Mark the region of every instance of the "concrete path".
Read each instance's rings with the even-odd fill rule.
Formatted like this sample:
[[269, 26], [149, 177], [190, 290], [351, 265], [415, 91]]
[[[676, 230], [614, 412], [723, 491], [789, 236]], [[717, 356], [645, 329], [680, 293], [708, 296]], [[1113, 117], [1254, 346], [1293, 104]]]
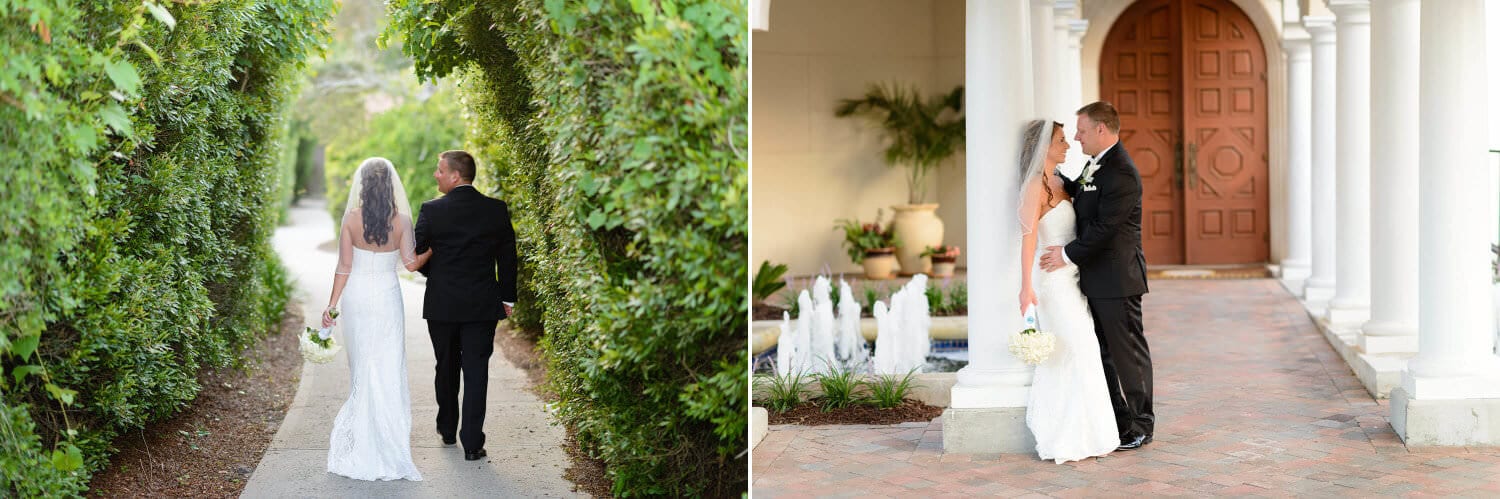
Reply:
[[1309, 319], [1303, 307], [1273, 279], [1243, 281], [1154, 281], [1144, 301], [1144, 322], [1155, 364], [1156, 440], [1142, 449], [1063, 465], [1040, 461], [1035, 454], [963, 455], [942, 453], [942, 421], [884, 426], [773, 426], [752, 455], [753, 494], [758, 498], [782, 497], [983, 496], [1027, 497], [1134, 496], [1339, 496], [1414, 495], [1500, 497], [1500, 448], [1410, 451], [1401, 443], [1389, 424], [1389, 406], [1371, 397]]
[[[347, 478], [325, 472], [328, 445], [333, 419], [349, 394], [348, 362], [344, 354], [328, 364], [304, 364], [295, 399], [275, 438], [241, 494], [245, 497], [506, 497], [579, 496], [562, 476], [569, 463], [563, 447], [565, 429], [554, 425], [542, 402], [528, 390], [525, 373], [508, 362], [498, 347], [491, 359], [487, 413], [485, 423], [487, 459], [465, 462], [460, 446], [443, 446], [433, 424], [437, 411], [432, 380], [435, 362], [425, 320], [420, 319], [424, 286], [403, 278], [402, 286], [406, 315], [406, 357], [412, 405], [412, 454], [424, 481], [367, 482]], [[314, 325], [328, 299], [337, 260], [334, 225], [321, 201], [305, 201], [290, 209], [291, 224], [277, 229], [272, 243], [295, 281], [307, 325]], [[345, 337], [336, 329], [338, 341]]]

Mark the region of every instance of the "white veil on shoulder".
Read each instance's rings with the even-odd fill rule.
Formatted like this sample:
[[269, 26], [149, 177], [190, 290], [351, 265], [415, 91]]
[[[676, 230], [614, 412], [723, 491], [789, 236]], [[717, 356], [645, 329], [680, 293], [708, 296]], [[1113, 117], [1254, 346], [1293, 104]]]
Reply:
[[1018, 216], [1022, 229], [1022, 236], [1031, 235], [1035, 230], [1041, 214], [1042, 207], [1049, 204], [1048, 188], [1052, 188], [1054, 197], [1060, 189], [1055, 179], [1045, 178], [1045, 159], [1050, 148], [1053, 129], [1057, 126], [1052, 120], [1030, 120], [1023, 129], [1022, 142], [1018, 164], [1022, 173], [1021, 178], [1018, 211]]
[[400, 251], [403, 263], [415, 262], [414, 247], [415, 243], [413, 220], [411, 209], [401, 178], [391, 162], [382, 157], [371, 157], [362, 162], [353, 176], [340, 230], [340, 256], [337, 274], [348, 274], [352, 265], [352, 248], [375, 252]]

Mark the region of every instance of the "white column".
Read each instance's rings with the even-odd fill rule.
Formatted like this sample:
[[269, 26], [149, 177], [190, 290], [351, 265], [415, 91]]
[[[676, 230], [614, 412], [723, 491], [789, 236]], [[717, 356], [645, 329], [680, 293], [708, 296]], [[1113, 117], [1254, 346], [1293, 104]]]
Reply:
[[1070, 22], [1075, 19], [1074, 10], [1077, 4], [1077, 0], [1055, 0], [1053, 8], [1052, 37], [1050, 41], [1053, 54], [1055, 53], [1057, 82], [1052, 97], [1051, 116], [1067, 125], [1065, 119], [1072, 116], [1074, 111], [1083, 105], [1078, 101], [1080, 93], [1070, 74], [1078, 71], [1079, 60], [1073, 58], [1077, 53], [1070, 48]]
[[1381, 64], [1373, 66], [1370, 109], [1379, 110], [1379, 118], [1371, 123], [1371, 186], [1369, 211], [1373, 220], [1380, 221], [1371, 225], [1371, 320], [1363, 325], [1360, 345], [1365, 354], [1413, 353], [1417, 350], [1418, 250], [1418, 193], [1412, 186], [1418, 185], [1418, 143], [1413, 139], [1419, 136], [1419, 79], [1420, 3], [1416, 0], [1372, 0], [1371, 5], [1372, 53], [1380, 55]]
[[1288, 255], [1281, 261], [1282, 277], [1289, 280], [1305, 280], [1311, 274], [1311, 217], [1311, 160], [1311, 66], [1312, 60], [1311, 37], [1301, 25], [1289, 23], [1284, 28], [1284, 45], [1288, 61], [1288, 154], [1289, 158], [1288, 179]]
[[968, 283], [971, 302], [997, 305], [974, 307], [969, 316], [970, 363], [957, 373], [950, 406], [955, 409], [982, 408], [1024, 408], [1032, 370], [1008, 353], [1008, 338], [1022, 324], [1018, 306], [1002, 306], [1015, 300], [1020, 284], [1020, 228], [1013, 215], [1018, 203], [1019, 179], [1014, 168], [997, 168], [993, 165], [1013, 164], [1018, 156], [1023, 124], [1034, 115], [1029, 79], [1016, 77], [1031, 74], [1029, 2], [995, 2], [988, 0], [968, 0], [966, 15], [966, 132], [969, 137], [988, 137], [994, 139], [969, 141], [966, 151], [966, 182], [969, 255]]
[[1358, 326], [1369, 319], [1370, 279], [1370, 101], [1370, 39], [1369, 0], [1330, 0], [1329, 5], [1337, 17], [1338, 42], [1337, 47], [1336, 190], [1336, 235], [1337, 239], [1336, 292], [1330, 303], [1327, 316], [1330, 323], [1341, 327]]
[[1035, 104], [1034, 115], [1027, 119], [1040, 118], [1062, 121], [1063, 117], [1054, 115], [1053, 105], [1056, 101], [1055, 96], [1059, 83], [1057, 69], [1059, 65], [1052, 42], [1052, 31], [1054, 23], [1054, 15], [1053, 0], [1031, 0], [1030, 20], [1030, 37], [1032, 58], [1033, 98]]
[[1336, 41], [1337, 37], [1332, 16], [1306, 16], [1302, 21], [1312, 38], [1311, 89], [1311, 120], [1312, 242], [1312, 272], [1305, 285], [1304, 298], [1310, 302], [1324, 302], [1331, 298], [1334, 292], [1337, 242], [1335, 235], [1335, 166], [1336, 152], [1335, 135]]
[[1060, 66], [1059, 71], [1061, 79], [1056, 95], [1060, 120], [1068, 131], [1067, 138], [1071, 146], [1070, 152], [1065, 161], [1058, 166], [1058, 170], [1071, 177], [1076, 177], [1081, 171], [1088, 157], [1080, 153], [1081, 145], [1073, 139], [1075, 128], [1074, 112], [1087, 103], [1082, 94], [1081, 67], [1081, 40], [1088, 27], [1088, 20], [1077, 19], [1076, 0], [1058, 0], [1054, 9], [1057, 21], [1056, 26], [1061, 36], [1056, 39], [1061, 49]]
[[1484, 159], [1487, 124], [1481, 113], [1490, 90], [1483, 61], [1485, 48], [1484, 0], [1429, 0], [1420, 4], [1419, 149], [1418, 313], [1419, 351], [1403, 373], [1401, 387], [1391, 391], [1391, 425], [1408, 447], [1443, 446], [1500, 446], [1500, 358], [1494, 354], [1493, 306], [1490, 302], [1489, 231], [1474, 223], [1487, 201], [1472, 193], [1471, 183], [1486, 176]]
[[1473, 181], [1484, 178], [1486, 123], [1481, 114], [1488, 92], [1485, 68], [1477, 62], [1484, 60], [1483, 0], [1445, 0], [1420, 3], [1420, 93], [1419, 102], [1420, 138], [1418, 262], [1419, 350], [1403, 377], [1403, 387], [1411, 399], [1500, 398], [1500, 359], [1493, 354], [1494, 346], [1488, 230], [1474, 223], [1486, 202], [1478, 196], [1465, 195]]

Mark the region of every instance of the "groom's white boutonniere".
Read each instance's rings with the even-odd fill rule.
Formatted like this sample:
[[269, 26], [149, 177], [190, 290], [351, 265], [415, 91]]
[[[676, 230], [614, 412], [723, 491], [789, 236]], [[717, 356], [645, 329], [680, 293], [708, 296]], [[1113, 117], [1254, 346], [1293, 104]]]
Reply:
[[1097, 169], [1098, 165], [1096, 163], [1092, 163], [1083, 170], [1079, 183], [1083, 192], [1095, 191], [1099, 188], [1093, 184], [1093, 175]]
[[[299, 349], [304, 359], [310, 362], [320, 364], [330, 362], [341, 348], [331, 334], [331, 328], [314, 329], [306, 326], [304, 332], [299, 335]], [[329, 313], [331, 317], [337, 318], [339, 314], [338, 309], [330, 309]]]
[[1038, 365], [1046, 360], [1051, 355], [1055, 348], [1056, 338], [1051, 334], [1038, 330], [1033, 306], [1027, 308], [1025, 315], [1026, 328], [1012, 335], [1009, 347], [1009, 351], [1019, 359], [1029, 365]]

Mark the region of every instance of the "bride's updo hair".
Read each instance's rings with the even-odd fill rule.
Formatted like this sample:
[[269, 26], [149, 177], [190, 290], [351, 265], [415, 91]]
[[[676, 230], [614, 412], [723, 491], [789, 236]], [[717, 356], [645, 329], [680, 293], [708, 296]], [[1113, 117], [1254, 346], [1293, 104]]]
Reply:
[[360, 168], [362, 177], [361, 200], [361, 213], [363, 221], [364, 239], [367, 243], [382, 246], [388, 243], [391, 226], [391, 219], [395, 209], [392, 181], [389, 175], [393, 168], [389, 161], [382, 158], [371, 158], [362, 163]]
[[[1025, 135], [1023, 143], [1023, 161], [1021, 165], [1022, 182], [1027, 180], [1032, 162], [1037, 160], [1036, 155], [1046, 155], [1050, 147], [1052, 135], [1063, 129], [1061, 122], [1051, 121], [1051, 133], [1043, 135], [1041, 128], [1050, 122], [1044, 120], [1034, 120], [1028, 124], [1025, 130]], [[1047, 206], [1052, 206], [1055, 195], [1048, 179], [1043, 176], [1038, 176], [1047, 195]], [[1039, 169], [1038, 174], [1045, 175], [1044, 169]], [[1045, 163], [1045, 156], [1039, 160]]]

